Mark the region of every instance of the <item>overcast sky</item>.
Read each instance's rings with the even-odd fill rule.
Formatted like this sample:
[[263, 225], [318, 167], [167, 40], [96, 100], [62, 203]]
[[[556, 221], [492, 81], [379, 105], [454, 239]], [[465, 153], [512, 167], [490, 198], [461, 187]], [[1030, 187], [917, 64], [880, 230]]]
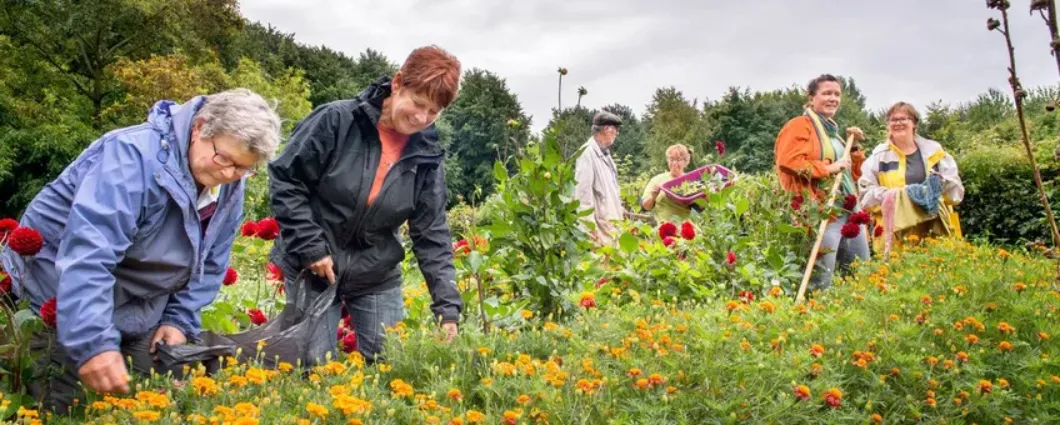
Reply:
[[[578, 85], [588, 89], [584, 104], [592, 108], [622, 102], [642, 114], [657, 87], [676, 86], [687, 98], [718, 99], [730, 85], [765, 90], [800, 84], [823, 72], [853, 77], [874, 110], [899, 100], [912, 101], [919, 109], [936, 99], [950, 104], [971, 100], [991, 87], [1007, 91], [1007, 59], [1003, 35], [985, 30], [987, 17], [1001, 17], [981, 0], [679, 0], [374, 0], [242, 0], [241, 12], [251, 20], [269, 23], [308, 45], [325, 45], [355, 57], [366, 48], [378, 49], [399, 65], [413, 47], [435, 43], [457, 55], [466, 68], [484, 68], [504, 77], [532, 119], [535, 132], [545, 126], [557, 101], [557, 67], [570, 69], [563, 82], [563, 104], [574, 104]], [[1048, 53], [1049, 34], [1040, 17], [1028, 15], [1029, 0], [1013, 0], [1010, 14], [1019, 74], [1026, 88], [1057, 83], [1060, 79], [1055, 60]]]

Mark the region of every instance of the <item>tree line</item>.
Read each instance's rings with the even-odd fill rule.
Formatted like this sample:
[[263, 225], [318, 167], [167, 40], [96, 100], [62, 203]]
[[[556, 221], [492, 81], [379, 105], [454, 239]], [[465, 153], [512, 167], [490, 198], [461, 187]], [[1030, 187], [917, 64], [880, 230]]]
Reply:
[[[148, 108], [160, 98], [181, 102], [194, 96], [235, 87], [247, 87], [276, 100], [287, 131], [315, 106], [352, 97], [380, 75], [395, 73], [398, 63], [371, 48], [354, 57], [324, 46], [310, 46], [297, 42], [294, 35], [241, 17], [237, 0], [177, 0], [161, 2], [134, 0], [93, 0], [81, 2], [8, 1], [0, 10], [0, 216], [18, 216], [30, 199], [89, 143], [111, 129], [144, 121]], [[716, 99], [690, 97], [674, 86], [658, 88], [641, 116], [628, 105], [614, 104], [599, 108], [620, 115], [625, 122], [613, 151], [623, 165], [624, 180], [665, 169], [665, 147], [681, 142], [693, 150], [693, 166], [716, 161], [745, 173], [769, 172], [773, 166], [773, 142], [782, 124], [801, 111], [806, 98], [801, 82], [787, 87], [765, 91], [733, 86]], [[467, 69], [460, 97], [437, 123], [447, 152], [446, 171], [452, 205], [481, 199], [493, 192], [493, 162], [517, 155], [527, 143], [541, 136], [530, 132], [532, 121], [502, 76], [484, 69]], [[917, 105], [925, 118], [920, 131], [958, 154], [978, 146], [1011, 144], [1016, 138], [1011, 98], [992, 89], [972, 103]], [[575, 105], [553, 109], [544, 130], [556, 136], [565, 154], [572, 153], [589, 138], [591, 117], [598, 111], [583, 105], [592, 100], [592, 92], [580, 87]], [[886, 138], [881, 111], [870, 111], [853, 77], [841, 77], [845, 95], [837, 121], [844, 125], [865, 128], [871, 145]], [[1055, 143], [1057, 133], [1055, 113], [1045, 107], [1057, 103], [1057, 86], [1033, 90], [1028, 102], [1036, 140]], [[266, 175], [258, 174], [251, 183], [247, 208], [251, 219], [268, 215]], [[715, 141], [723, 141], [728, 149], [722, 158], [715, 152]]]

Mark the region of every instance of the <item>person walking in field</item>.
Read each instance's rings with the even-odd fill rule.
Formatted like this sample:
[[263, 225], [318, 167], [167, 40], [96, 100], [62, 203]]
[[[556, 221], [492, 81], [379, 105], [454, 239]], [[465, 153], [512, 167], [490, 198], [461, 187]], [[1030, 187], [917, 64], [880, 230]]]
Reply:
[[626, 213], [622, 204], [616, 164], [611, 155], [611, 149], [618, 135], [622, 120], [617, 116], [608, 112], [599, 112], [594, 117], [592, 123], [592, 136], [582, 147], [582, 152], [576, 162], [575, 177], [576, 182], [575, 197], [580, 203], [580, 208], [594, 210], [589, 220], [596, 226], [590, 234], [597, 246], [611, 245], [614, 240], [616, 228], [613, 221], [623, 219]]

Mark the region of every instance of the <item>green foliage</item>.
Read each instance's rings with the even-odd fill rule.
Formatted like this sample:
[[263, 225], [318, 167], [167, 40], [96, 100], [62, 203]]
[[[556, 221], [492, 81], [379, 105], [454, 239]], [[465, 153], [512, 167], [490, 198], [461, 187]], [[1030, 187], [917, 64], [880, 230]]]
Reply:
[[665, 161], [665, 151], [671, 145], [680, 143], [690, 148], [693, 153], [693, 165], [705, 160], [706, 153], [713, 150], [714, 141], [709, 139], [710, 129], [707, 122], [703, 120], [696, 101], [689, 102], [680, 91], [673, 87], [657, 89], [652, 101], [647, 108], [644, 119], [647, 129], [647, 140], [644, 151], [649, 162]]
[[270, 25], [264, 26], [258, 23], [252, 23], [239, 35], [228, 50], [221, 53], [228, 67], [235, 67], [243, 56], [260, 63], [269, 74], [278, 75], [291, 68], [304, 69], [304, 78], [309, 82], [310, 88], [309, 100], [313, 107], [336, 100], [353, 98], [371, 82], [384, 75], [393, 75], [399, 67], [377, 51], [368, 49], [355, 59], [324, 46], [308, 46], [297, 43], [293, 34], [282, 33]]
[[[1031, 167], [1023, 148], [1014, 144], [1007, 146], [983, 146], [963, 153], [959, 159], [960, 174], [966, 189], [965, 199], [957, 210], [960, 214], [962, 229], [966, 237], [983, 237], [999, 243], [1015, 243], [1026, 240], [1050, 241], [1049, 228], [1033, 179]], [[1060, 168], [1049, 166], [1047, 162], [1042, 170], [1042, 178], [1047, 182], [1054, 181], [1060, 174]], [[1050, 184], [1047, 188], [1051, 200], [1056, 200], [1056, 185]]]
[[448, 131], [446, 135], [449, 142], [446, 147], [450, 155], [446, 165], [458, 169], [460, 174], [455, 176], [446, 175], [450, 195], [450, 202], [455, 204], [461, 199], [470, 199], [477, 186], [481, 186], [483, 196], [488, 196], [493, 190], [493, 163], [497, 161], [506, 162], [522, 149], [529, 137], [530, 118], [525, 115], [517, 98], [508, 88], [505, 80], [485, 70], [471, 69], [465, 73], [459, 98], [443, 113], [441, 120], [446, 123]]
[[555, 137], [563, 157], [568, 158], [590, 139], [592, 133], [591, 128], [594, 112], [586, 108], [578, 106], [561, 110], [552, 109], [552, 117], [542, 134], [549, 134]]
[[524, 155], [517, 160], [517, 170], [511, 177], [501, 162], [495, 163], [495, 175], [501, 207], [491, 209], [490, 225], [484, 229], [490, 234], [491, 256], [500, 256], [500, 267], [510, 278], [511, 293], [530, 299], [535, 310], [547, 315], [565, 316], [575, 307], [574, 295], [584, 287], [586, 273], [580, 263], [590, 249], [588, 234], [581, 224], [581, 220], [592, 210], [579, 211], [579, 203], [573, 199], [575, 157], [565, 159], [554, 136], [548, 135], [543, 143], [532, 143], [525, 148]]

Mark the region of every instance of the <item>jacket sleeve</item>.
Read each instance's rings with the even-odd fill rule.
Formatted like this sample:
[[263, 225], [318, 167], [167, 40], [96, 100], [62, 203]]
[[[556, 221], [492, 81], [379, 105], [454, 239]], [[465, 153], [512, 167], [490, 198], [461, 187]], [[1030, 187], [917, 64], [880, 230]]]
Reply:
[[594, 173], [592, 165], [591, 153], [586, 150], [584, 150], [577, 160], [575, 166], [575, 180], [576, 184], [574, 197], [580, 202], [579, 209], [595, 209], [595, 195], [593, 190], [594, 182]]
[[296, 126], [288, 143], [281, 155], [268, 166], [270, 181], [270, 204], [288, 252], [295, 254], [304, 268], [330, 254], [320, 225], [314, 221], [310, 205], [310, 198], [326, 168], [331, 151], [335, 148], [339, 118], [331, 106], [326, 105], [317, 109]]
[[814, 158], [811, 134], [813, 130], [796, 119], [788, 122], [781, 130], [776, 139], [775, 152], [777, 167], [783, 172], [803, 178], [820, 179], [830, 176], [827, 169], [828, 162]]
[[938, 165], [943, 182], [942, 186], [945, 202], [951, 205], [959, 205], [963, 200], [965, 190], [963, 183], [959, 175], [956, 162], [952, 155], [947, 153]]
[[879, 208], [888, 189], [880, 185], [878, 177], [878, 169], [879, 161], [874, 159], [876, 157], [870, 157], [869, 160], [862, 161], [860, 169], [860, 175], [857, 181], [860, 194], [860, 199], [861, 207], [873, 211]]
[[98, 155], [85, 173], [72, 201], [69, 214], [57, 251], [55, 264], [59, 277], [57, 292], [57, 338], [78, 368], [86, 361], [101, 353], [120, 350], [121, 336], [112, 321], [114, 278], [113, 271], [131, 245], [137, 229], [138, 214], [143, 204], [147, 177], [140, 151], [119, 139], [102, 140]]
[[447, 223], [446, 208], [447, 201], [444, 171], [440, 165], [429, 170], [423, 178], [423, 182], [418, 191], [414, 213], [409, 220], [409, 232], [412, 242], [412, 247], [432, 298], [431, 311], [444, 322], [459, 322], [463, 305], [461, 296], [456, 285], [451, 233]]
[[179, 328], [189, 340], [196, 340], [201, 328], [201, 309], [213, 301], [218, 293], [229, 264], [231, 250], [243, 216], [243, 204], [244, 184], [240, 183], [235, 195], [235, 209], [220, 227], [218, 238], [210, 248], [205, 260], [201, 278], [192, 281], [182, 289], [169, 297], [161, 322]]

